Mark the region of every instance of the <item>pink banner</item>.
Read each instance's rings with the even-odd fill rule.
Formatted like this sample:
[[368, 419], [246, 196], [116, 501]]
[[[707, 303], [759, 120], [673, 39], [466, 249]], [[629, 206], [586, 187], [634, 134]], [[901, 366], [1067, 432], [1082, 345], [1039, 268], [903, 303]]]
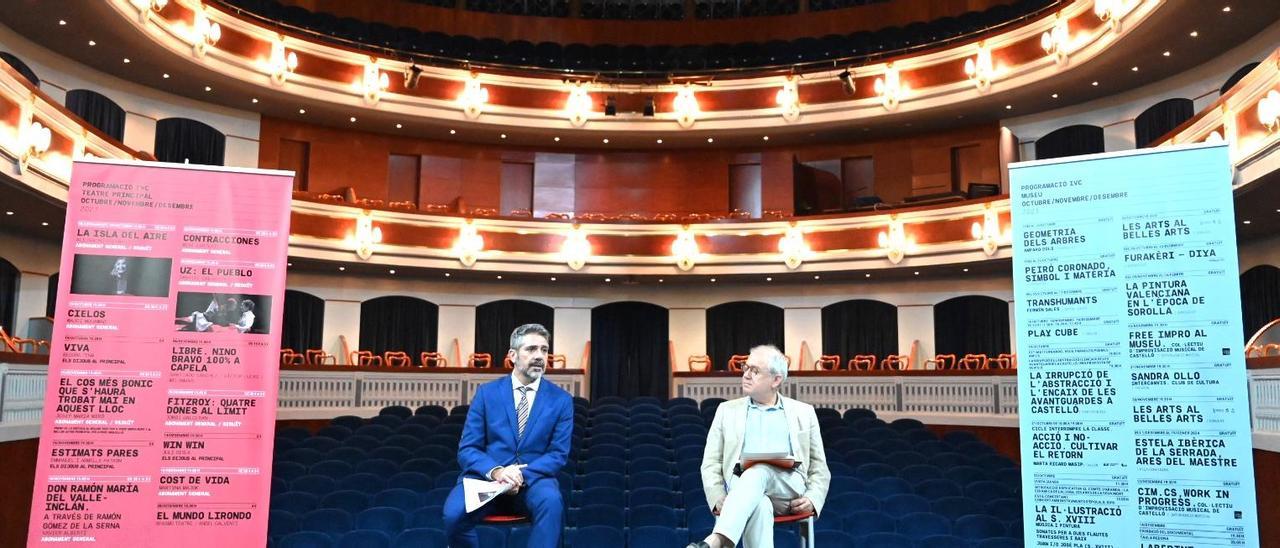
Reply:
[[93, 543], [99, 546], [162, 547], [263, 546], [266, 538], [292, 181], [292, 173], [183, 165], [92, 160], [75, 163], [68, 198], [55, 321], [28, 540], [29, 546]]

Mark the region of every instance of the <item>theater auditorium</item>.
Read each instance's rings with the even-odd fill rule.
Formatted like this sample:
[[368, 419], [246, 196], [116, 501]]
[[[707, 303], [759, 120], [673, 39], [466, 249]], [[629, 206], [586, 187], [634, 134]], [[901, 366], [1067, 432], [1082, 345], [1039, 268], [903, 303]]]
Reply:
[[0, 504], [0, 546], [268, 546], [276, 548], [534, 547], [963, 548], [1138, 546], [1280, 546], [1280, 147], [1280, 10], [1272, 0], [20, 0], [0, 11]]

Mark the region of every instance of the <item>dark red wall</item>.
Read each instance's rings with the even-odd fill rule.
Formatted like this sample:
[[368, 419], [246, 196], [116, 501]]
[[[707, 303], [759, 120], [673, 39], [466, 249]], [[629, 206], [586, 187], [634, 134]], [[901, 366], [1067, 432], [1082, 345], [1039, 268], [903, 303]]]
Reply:
[[352, 186], [358, 197], [389, 200], [389, 155], [420, 155], [419, 205], [463, 203], [467, 208], [500, 208], [505, 162], [534, 163], [534, 208], [536, 212], [617, 213], [679, 213], [724, 212], [730, 211], [730, 170], [733, 165], [760, 164], [761, 208], [793, 212], [793, 163], [869, 155], [874, 160], [876, 193], [886, 201], [899, 201], [906, 197], [951, 189], [953, 147], [965, 147], [964, 177], [999, 183], [999, 130], [995, 124], [889, 139], [852, 143], [744, 149], [712, 148], [693, 150], [640, 151], [543, 151], [514, 147], [423, 140], [337, 129], [272, 118], [262, 118], [259, 164], [263, 168], [292, 167], [302, 159], [288, 153], [307, 143], [308, 191], [329, 192]]

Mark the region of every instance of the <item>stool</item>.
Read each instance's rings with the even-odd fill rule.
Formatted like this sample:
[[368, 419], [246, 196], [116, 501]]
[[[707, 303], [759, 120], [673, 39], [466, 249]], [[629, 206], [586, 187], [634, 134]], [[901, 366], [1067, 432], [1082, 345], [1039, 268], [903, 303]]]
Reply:
[[[815, 523], [814, 514], [810, 512], [796, 514], [780, 515], [774, 517], [774, 522], [775, 526], [779, 524], [801, 523], [800, 528], [800, 532], [805, 548], [815, 548], [815, 534], [814, 529]], [[713, 515], [718, 516], [720, 512], [713, 510]]]
[[800, 522], [800, 534], [806, 548], [815, 548], [815, 540], [814, 527], [815, 521], [813, 512], [808, 512], [804, 513], [774, 516], [774, 525]]

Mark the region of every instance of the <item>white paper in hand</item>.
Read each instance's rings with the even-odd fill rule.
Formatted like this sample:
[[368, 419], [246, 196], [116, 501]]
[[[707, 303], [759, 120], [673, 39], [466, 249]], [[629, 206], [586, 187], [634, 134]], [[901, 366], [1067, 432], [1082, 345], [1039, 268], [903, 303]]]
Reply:
[[465, 509], [468, 514], [483, 506], [512, 488], [511, 484], [493, 481], [489, 481], [467, 477], [463, 479]]

